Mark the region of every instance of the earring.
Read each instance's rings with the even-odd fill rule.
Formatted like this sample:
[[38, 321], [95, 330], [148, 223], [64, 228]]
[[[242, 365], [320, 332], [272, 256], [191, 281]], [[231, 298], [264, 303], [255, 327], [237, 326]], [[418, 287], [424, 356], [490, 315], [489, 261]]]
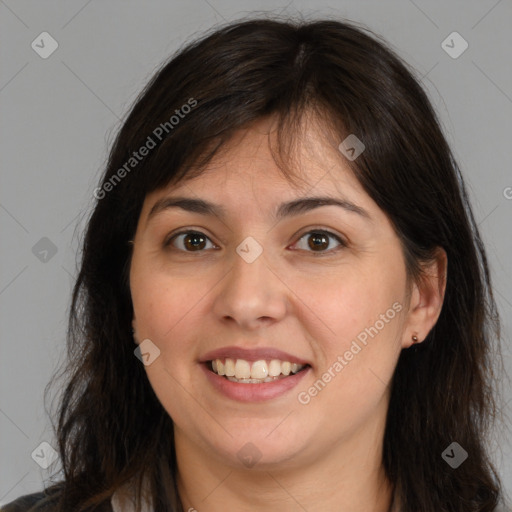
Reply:
[[417, 343], [418, 341], [418, 337], [415, 335], [413, 335], [412, 338], [413, 343]]

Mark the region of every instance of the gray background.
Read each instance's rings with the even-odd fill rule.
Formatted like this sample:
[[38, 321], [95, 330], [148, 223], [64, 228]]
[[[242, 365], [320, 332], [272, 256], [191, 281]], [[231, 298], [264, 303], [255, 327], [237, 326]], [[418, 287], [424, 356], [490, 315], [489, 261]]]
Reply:
[[[291, 1], [201, 0], [179, 1], [26, 1], [0, 0], [0, 42], [1, 174], [0, 203], [1, 250], [0, 283], [1, 354], [0, 361], [0, 505], [26, 493], [40, 490], [48, 474], [30, 457], [44, 440], [55, 446], [43, 405], [43, 389], [64, 354], [66, 319], [76, 267], [78, 243], [84, 220], [94, 203], [92, 193], [107, 157], [107, 150], [131, 102], [161, 62], [186, 41], [215, 24], [244, 16], [254, 11], [340, 17], [364, 23], [382, 36], [418, 71], [441, 118], [445, 130], [468, 183], [475, 213], [486, 244], [503, 324], [505, 365], [512, 374], [511, 325], [512, 307], [511, 236], [512, 193], [511, 152], [512, 76], [509, 51], [512, 46], [512, 3], [508, 0], [440, 1]], [[502, 427], [490, 441], [495, 460], [508, 491], [512, 495], [512, 444], [509, 432]], [[50, 33], [60, 46], [51, 56], [43, 60], [30, 45], [44, 30]], [[454, 60], [442, 49], [441, 42], [455, 30], [470, 44], [462, 55]], [[504, 412], [510, 417], [512, 401], [510, 381], [504, 381]]]

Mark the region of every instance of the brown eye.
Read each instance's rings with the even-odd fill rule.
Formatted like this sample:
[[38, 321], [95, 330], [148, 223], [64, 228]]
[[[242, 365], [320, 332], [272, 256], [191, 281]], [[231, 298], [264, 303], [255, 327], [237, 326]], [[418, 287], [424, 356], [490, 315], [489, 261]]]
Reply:
[[310, 252], [319, 253], [327, 253], [336, 250], [336, 248], [329, 249], [329, 247], [333, 238], [338, 244], [338, 248], [346, 246], [345, 242], [338, 236], [332, 233], [325, 231], [310, 231], [302, 236], [296, 246], [300, 244], [301, 240], [306, 239], [307, 241], [307, 248], [302, 243], [302, 247], [298, 247], [299, 249], [303, 249]]
[[329, 244], [329, 239], [325, 234], [321, 233], [315, 233], [309, 235], [308, 240], [308, 245], [311, 249], [315, 250], [324, 250], [328, 248]]
[[210, 239], [207, 236], [200, 232], [192, 231], [188, 231], [179, 233], [173, 236], [165, 245], [171, 245], [176, 248], [183, 251], [188, 252], [199, 252], [205, 249], [206, 245], [208, 241], [211, 243]]

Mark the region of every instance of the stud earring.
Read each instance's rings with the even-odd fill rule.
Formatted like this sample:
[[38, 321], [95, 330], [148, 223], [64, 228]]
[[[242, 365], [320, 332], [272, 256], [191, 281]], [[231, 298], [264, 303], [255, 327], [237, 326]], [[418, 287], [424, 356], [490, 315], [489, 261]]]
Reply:
[[418, 341], [418, 337], [415, 335], [413, 335], [412, 338], [413, 343], [417, 343]]

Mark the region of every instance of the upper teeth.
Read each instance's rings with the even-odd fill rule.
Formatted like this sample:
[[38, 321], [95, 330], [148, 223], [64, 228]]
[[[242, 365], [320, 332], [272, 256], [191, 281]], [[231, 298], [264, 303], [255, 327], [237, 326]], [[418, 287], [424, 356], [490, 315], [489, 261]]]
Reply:
[[268, 362], [264, 360], [259, 360], [252, 363], [242, 359], [235, 359], [227, 358], [224, 360], [218, 359], [211, 361], [213, 371], [219, 375], [224, 375], [228, 377], [234, 377], [238, 379], [264, 379], [268, 377], [276, 377], [282, 374], [287, 376], [291, 373], [296, 373], [306, 365], [304, 365], [273, 359]]

